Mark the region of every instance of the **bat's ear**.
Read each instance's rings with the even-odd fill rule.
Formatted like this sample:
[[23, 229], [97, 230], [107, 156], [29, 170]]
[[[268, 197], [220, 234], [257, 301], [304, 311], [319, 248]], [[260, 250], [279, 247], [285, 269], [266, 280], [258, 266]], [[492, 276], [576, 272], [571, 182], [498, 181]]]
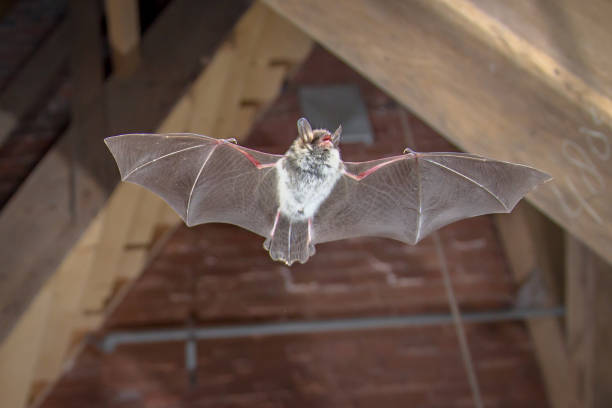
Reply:
[[310, 124], [306, 118], [300, 118], [297, 122], [298, 133], [300, 138], [302, 138], [305, 142], [309, 143], [312, 142], [313, 138], [314, 138], [312, 129]]
[[340, 124], [339, 126], [336, 130], [332, 136], [332, 142], [336, 148], [339, 145], [342, 132], [342, 127]]

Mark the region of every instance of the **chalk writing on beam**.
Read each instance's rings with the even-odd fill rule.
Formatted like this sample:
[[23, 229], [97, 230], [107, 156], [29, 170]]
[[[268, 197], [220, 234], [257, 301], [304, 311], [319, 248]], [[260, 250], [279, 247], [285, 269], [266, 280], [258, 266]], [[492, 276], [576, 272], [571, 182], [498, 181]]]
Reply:
[[563, 141], [563, 152], [566, 160], [580, 170], [579, 173], [584, 184], [589, 190], [592, 195], [599, 194], [605, 187], [606, 182], [587, 152], [579, 145], [575, 142], [567, 139]]
[[559, 202], [565, 213], [570, 218], [576, 218], [582, 214], [583, 210], [587, 212], [597, 223], [603, 223], [602, 219], [589, 203], [585, 200], [569, 177], [566, 178], [566, 183], [568, 187], [575, 199], [575, 204], [571, 205], [568, 201], [565, 196], [556, 185], [550, 185], [557, 197]]
[[607, 138], [605, 134], [599, 131], [582, 127], [578, 130], [587, 136], [587, 140], [589, 147], [591, 151], [599, 160], [606, 161], [610, 158], [610, 145]]
[[[572, 198], [568, 198], [556, 185], [552, 185], [553, 190], [566, 216], [575, 218], [586, 212], [598, 223], [603, 223], [602, 218], [589, 202], [590, 198], [600, 195], [606, 190], [607, 183], [605, 178], [595, 162], [605, 162], [609, 160], [611, 152], [608, 136], [603, 132], [580, 126], [579, 131], [584, 137], [583, 142], [584, 146], [573, 140], [565, 139], [562, 145], [562, 153], [567, 162], [577, 170], [575, 173], [571, 172], [565, 177], [564, 181]], [[575, 182], [575, 177], [580, 177], [580, 183]]]

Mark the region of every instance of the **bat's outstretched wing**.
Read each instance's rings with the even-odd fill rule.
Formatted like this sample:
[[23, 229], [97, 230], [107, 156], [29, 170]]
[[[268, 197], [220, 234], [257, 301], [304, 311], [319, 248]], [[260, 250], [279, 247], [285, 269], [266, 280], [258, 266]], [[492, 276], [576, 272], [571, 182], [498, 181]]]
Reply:
[[224, 140], [193, 134], [128, 134], [106, 138], [105, 142], [116, 160], [123, 180], [141, 185], [159, 195], [175, 210], [188, 226], [211, 222], [233, 223], [267, 238], [272, 228], [277, 208], [276, 181], [276, 169], [274, 165], [282, 156], [268, 154], [245, 148]]
[[392, 238], [413, 245], [438, 228], [461, 219], [485, 214], [510, 212], [521, 198], [536, 186], [550, 179], [548, 175], [530, 167], [487, 159], [479, 156], [459, 153], [411, 153], [400, 156], [360, 163], [345, 163], [345, 172], [326, 201], [320, 207], [313, 224], [313, 243], [326, 242], [350, 237], [367, 236], [378, 236]]

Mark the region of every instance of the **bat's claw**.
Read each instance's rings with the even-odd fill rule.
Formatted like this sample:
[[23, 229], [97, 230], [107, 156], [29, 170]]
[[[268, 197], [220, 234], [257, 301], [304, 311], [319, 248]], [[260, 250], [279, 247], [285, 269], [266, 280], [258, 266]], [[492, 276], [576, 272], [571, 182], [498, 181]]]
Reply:
[[416, 152], [408, 147], [407, 147], [403, 150], [403, 154], [416, 154]]
[[232, 143], [234, 144], [238, 144], [237, 139], [235, 138], [230, 138], [226, 139], [222, 139], [226, 142]]

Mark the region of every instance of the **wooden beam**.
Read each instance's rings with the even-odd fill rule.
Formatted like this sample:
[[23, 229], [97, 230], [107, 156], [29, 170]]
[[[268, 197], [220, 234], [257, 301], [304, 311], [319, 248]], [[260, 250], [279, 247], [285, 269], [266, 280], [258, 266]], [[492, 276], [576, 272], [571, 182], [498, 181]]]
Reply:
[[604, 408], [612, 405], [612, 350], [610, 346], [612, 339], [612, 267], [578, 240], [568, 234], [566, 242], [566, 302], [567, 306], [566, 329], [569, 355], [572, 367], [573, 378], [577, 385], [578, 398], [583, 408]]
[[[63, 140], [67, 149], [64, 153], [69, 161], [78, 165], [70, 168], [69, 200], [71, 217], [80, 218], [82, 209], [86, 209], [90, 194], [103, 195], [106, 188], [113, 183], [112, 167], [107, 166], [99, 157], [101, 149], [96, 146], [109, 132], [106, 101], [103, 96], [104, 87], [103, 42], [100, 24], [102, 16], [99, 4], [94, 0], [69, 0], [69, 19], [72, 40], [70, 60], [72, 81], [75, 89], [71, 99], [72, 124]], [[93, 181], [92, 175], [98, 179]]]
[[[480, 8], [485, 1], [386, 0], [381, 2], [343, 0], [335, 1], [263, 0], [277, 11], [424, 119], [441, 133], [467, 151], [500, 159], [533, 165], [553, 175], [555, 180], [530, 194], [529, 199], [554, 220], [586, 243], [608, 261], [612, 261], [609, 245], [612, 239], [612, 190], [607, 180], [612, 179], [612, 111], [608, 87], [601, 91], [587, 73], [591, 70], [609, 82], [609, 69], [595, 67], [593, 60], [584, 59], [580, 62], [588, 65], [580, 72], [550, 49], [550, 42], [532, 41], [532, 37], [545, 38], [551, 25], [568, 26], [563, 16], [581, 15], [579, 3], [572, 2], [537, 9], [549, 25], [514, 27], [517, 22], [533, 20], [527, 7], [514, 7], [514, 3]], [[607, 23], [612, 16], [612, 5], [597, 1], [601, 7], [590, 15], [598, 18], [570, 20], [579, 27], [581, 43], [594, 47], [588, 55], [607, 54], [608, 45], [612, 39]], [[488, 10], [495, 8], [517, 13], [517, 18], [505, 20]], [[568, 34], [559, 39], [565, 41], [574, 34]], [[531, 1], [531, 9], [538, 7]]]
[[[100, 97], [103, 86], [103, 52], [102, 35], [99, 24], [101, 15], [98, 3], [91, 1], [71, 0], [69, 4], [68, 26], [70, 27], [72, 40], [70, 57], [74, 90], [72, 111], [73, 123], [71, 131], [66, 137], [68, 142], [74, 146], [73, 150], [74, 154], [79, 154], [79, 144], [90, 142], [91, 138], [102, 137], [106, 131], [105, 122], [104, 100]], [[0, 390], [0, 395], [8, 400], [3, 401], [3, 405], [19, 407], [25, 406], [31, 399], [32, 393], [42, 388], [45, 384], [38, 380], [48, 366], [56, 362], [57, 357], [49, 353], [49, 347], [55, 352], [63, 352], [54, 342], [55, 338], [48, 339], [48, 332], [57, 330], [63, 335], [62, 325], [68, 324], [63, 318], [73, 316], [63, 316], [67, 299], [57, 292], [57, 285], [52, 284], [44, 288], [27, 317], [31, 320], [36, 319], [38, 327], [29, 329], [35, 331], [36, 341], [30, 340], [21, 344], [21, 356], [27, 355], [26, 366], [28, 370], [21, 369], [22, 375], [9, 380], [10, 390]], [[89, 187], [87, 183], [81, 183], [80, 174], [73, 174], [73, 188]], [[12, 361], [5, 369], [19, 371], [22, 362]], [[87, 119], [99, 124], [96, 129], [87, 129]], [[12, 336], [7, 342], [7, 348], [2, 348], [3, 352], [10, 353]], [[65, 283], [79, 282], [79, 276], [70, 276], [70, 281]], [[84, 137], [80, 133], [88, 131], [95, 132]], [[31, 327], [25, 321], [21, 327]], [[44, 361], [41, 368], [39, 359]], [[29, 335], [24, 332], [23, 336]], [[73, 202], [75, 206], [79, 203]], [[37, 369], [42, 368], [42, 372]]]
[[587, 105], [591, 108], [604, 110], [609, 117], [612, 113], [610, 101], [612, 94], [612, 83], [610, 75], [612, 68], [612, 54], [600, 51], [608, 48], [612, 33], [604, 29], [609, 23], [609, 18], [612, 13], [612, 4], [605, 0], [593, 0], [579, 6], [571, 1], [559, 1], [550, 3], [521, 0], [511, 2], [492, 2], [485, 0], [438, 0], [437, 4], [443, 7], [447, 7], [463, 19], [464, 23], [476, 33], [481, 32], [490, 45], [505, 52], [527, 69], [570, 97]]
[[138, 65], [140, 58], [139, 54], [140, 32], [139, 9], [137, 0], [105, 0], [105, 8], [108, 31], [109, 41], [111, 49], [113, 66], [115, 72], [120, 75], [128, 74], [131, 71]]
[[23, 318], [11, 333], [0, 349], [0, 358], [2, 362], [0, 366], [0, 396], [3, 406], [19, 408], [26, 406], [29, 397], [31, 381], [34, 374], [40, 345], [43, 339], [43, 335], [46, 325], [48, 307], [51, 301], [51, 290], [43, 290], [38, 295]]
[[[108, 201], [64, 260], [56, 273], [49, 279], [15, 329], [0, 347], [0, 356], [11, 355], [17, 350], [31, 357], [16, 388], [16, 380], [6, 383], [14, 389], [8, 395], [21, 401], [32, 401], [33, 406], [40, 403], [79, 350], [81, 341], [88, 332], [97, 329], [127, 291], [131, 282], [138, 276], [156, 244], [160, 229], [169, 230], [169, 225], [175, 225], [179, 220], [175, 213], [159, 198], [138, 186], [123, 182], [115, 190]], [[157, 130], [161, 132], [188, 131], [214, 134], [228, 128], [226, 122], [228, 113], [242, 119], [233, 130], [238, 138], [244, 137], [254, 120], [278, 95], [284, 79], [309, 53], [312, 42], [293, 26], [257, 2], [241, 19], [232, 33]], [[201, 112], [220, 99], [226, 101], [221, 109], [205, 123], [201, 119]], [[27, 348], [19, 342], [28, 336], [28, 331], [39, 341], [27, 343]], [[4, 391], [0, 383], [0, 405], [5, 406]], [[249, 109], [249, 115], [241, 114], [243, 109]], [[246, 106], [243, 101], [246, 97], [251, 103]], [[6, 375], [13, 368], [6, 365]], [[256, 81], [258, 86], [251, 86], [250, 81]], [[277, 61], [284, 61], [280, 69]], [[25, 405], [9, 404], [18, 408]]]
[[[100, 124], [97, 115], [89, 113], [81, 126], [92, 131], [80, 131], [78, 135], [84, 138], [76, 148], [66, 136], [49, 152], [0, 213], [0, 236], [12, 237], [0, 249], [0, 278], [3, 283], [0, 287], [0, 341], [4, 338], [44, 282], [57, 268], [64, 257], [101, 207], [115, 183], [117, 175], [111, 157], [105, 149], [101, 139], [87, 140], [88, 135], [95, 134]], [[200, 57], [216, 45], [221, 34], [229, 28], [243, 9], [238, 6], [245, 3], [211, 3], [192, 0], [176, 0], [165, 9], [163, 14], [145, 35], [141, 50], [143, 62], [129, 77], [112, 77], [106, 83], [103, 94], [106, 101], [109, 134], [123, 133], [131, 131], [150, 131], [156, 128], [200, 67]]]
[[53, 30], [23, 67], [0, 94], [0, 146], [19, 123], [36, 105], [45, 94], [51, 88], [63, 69], [67, 66], [70, 48], [69, 33], [69, 25], [68, 21], [63, 21]]
[[[552, 306], [560, 303], [560, 282], [562, 282], [563, 260], [563, 232], [534, 208], [523, 202], [516, 207], [513, 213], [496, 217], [501, 239], [513, 274], [518, 284], [524, 285], [522, 290], [529, 293], [528, 300], [523, 296], [523, 301], [536, 301], [538, 306]], [[538, 318], [538, 319], [525, 320], [531, 336], [550, 404], [554, 408], [578, 408], [576, 384], [571, 374], [571, 365], [561, 324], [557, 318]]]
[[[117, 252], [122, 250], [122, 244], [125, 240], [129, 232], [131, 223], [138, 211], [139, 199], [142, 195], [142, 191], [136, 188], [126, 190], [127, 194], [113, 195], [99, 216], [101, 227], [98, 236], [94, 258], [87, 271], [86, 296], [81, 299], [81, 306], [87, 314], [100, 314], [104, 309], [110, 295], [109, 285], [113, 285], [119, 260]], [[114, 70], [117, 75], [124, 76], [134, 70], [138, 63], [138, 47], [140, 39], [137, 2], [133, 0], [123, 1], [105, 0], [105, 8]]]
[[42, 329], [40, 333], [41, 342], [38, 348], [37, 358], [32, 375], [29, 379], [28, 401], [40, 400], [63, 371], [70, 357], [74, 355], [81, 341], [87, 333], [86, 328], [82, 327], [82, 313], [80, 305], [85, 294], [85, 287], [91, 273], [95, 243], [100, 234], [101, 226], [101, 220], [98, 216], [90, 226], [92, 232], [81, 239], [79, 248], [63, 261], [59, 269], [43, 288], [43, 292], [50, 291], [50, 300], [47, 305], [47, 313], [45, 321], [41, 323]]

